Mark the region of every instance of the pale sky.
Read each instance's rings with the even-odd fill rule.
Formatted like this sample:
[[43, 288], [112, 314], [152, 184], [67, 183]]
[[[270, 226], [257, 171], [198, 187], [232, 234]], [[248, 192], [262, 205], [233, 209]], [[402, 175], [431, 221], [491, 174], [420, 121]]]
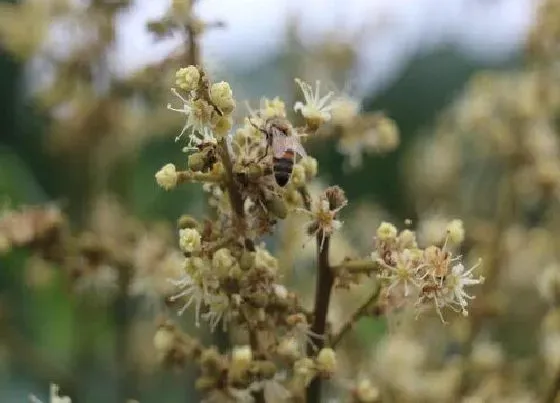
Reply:
[[[472, 57], [490, 60], [506, 57], [521, 45], [533, 19], [535, 0], [198, 0], [197, 11], [199, 16], [208, 21], [222, 20], [227, 24], [226, 30], [215, 30], [205, 35], [202, 40], [203, 55], [215, 63], [254, 66], [267, 57], [276, 53], [286, 38], [286, 22], [295, 14], [299, 18], [302, 37], [305, 43], [311, 43], [337, 27], [342, 27], [345, 34], [352, 34], [364, 28], [369, 30], [360, 44], [359, 74], [358, 81], [365, 87], [374, 88], [382, 82], [386, 82], [399, 71], [416, 52], [442, 44], [451, 44]], [[162, 15], [167, 8], [170, 0], [135, 0], [136, 6], [133, 12], [122, 17], [118, 43], [118, 64], [122, 71], [134, 70], [143, 64], [161, 58], [177, 45], [178, 39], [155, 45], [143, 27], [146, 21]]]

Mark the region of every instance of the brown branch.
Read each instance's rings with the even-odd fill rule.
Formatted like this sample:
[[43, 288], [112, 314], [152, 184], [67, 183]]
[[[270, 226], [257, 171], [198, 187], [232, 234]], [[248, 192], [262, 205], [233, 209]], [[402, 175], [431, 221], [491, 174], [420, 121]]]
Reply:
[[344, 337], [361, 318], [362, 317], [368, 314], [368, 310], [371, 308], [372, 304], [378, 300], [381, 290], [381, 286], [378, 282], [374, 291], [366, 301], [354, 312], [350, 318], [341, 328], [336, 335], [332, 337], [330, 345], [334, 349]]
[[[329, 265], [329, 255], [330, 237], [326, 236], [326, 238], [321, 230], [317, 235], [316, 239], [317, 245], [317, 274], [314, 309], [314, 317], [311, 329], [312, 334], [307, 347], [307, 352], [309, 356], [313, 355], [315, 349], [321, 349], [324, 345], [328, 310], [334, 278], [333, 274]], [[319, 403], [321, 400], [321, 379], [317, 377], [312, 381], [307, 390], [307, 403]]]

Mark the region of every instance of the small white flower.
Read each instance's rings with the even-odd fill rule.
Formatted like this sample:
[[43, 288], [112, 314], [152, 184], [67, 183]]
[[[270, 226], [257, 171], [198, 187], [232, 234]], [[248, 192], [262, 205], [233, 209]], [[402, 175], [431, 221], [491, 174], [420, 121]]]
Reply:
[[195, 310], [195, 326], [200, 328], [200, 311], [202, 307], [206, 293], [206, 291], [202, 285], [197, 283], [190, 275], [186, 274], [183, 277], [177, 280], [169, 279], [170, 282], [180, 289], [182, 289], [182, 291], [170, 297], [169, 300], [172, 302], [184, 297], [188, 298], [187, 299], [183, 306], [179, 309], [177, 313], [179, 316], [183, 314], [185, 310], [191, 306], [194, 302]]
[[468, 304], [468, 300], [474, 299], [476, 297], [470, 295], [465, 291], [465, 287], [475, 285], [482, 284], [484, 281], [484, 277], [474, 278], [473, 271], [480, 265], [481, 261], [480, 261], [468, 270], [467, 271], [462, 263], [455, 264], [452, 269], [450, 274], [445, 277], [444, 289], [447, 290], [446, 301], [451, 308], [454, 305], [458, 305], [463, 315], [467, 316], [468, 314], [467, 308]]
[[196, 150], [198, 145], [208, 142], [218, 142], [210, 129], [207, 125], [209, 124], [212, 111], [212, 107], [202, 100], [193, 101], [182, 97], [176, 89], [171, 89], [172, 93], [182, 101], [182, 108], [173, 108], [170, 104], [166, 105], [168, 109], [186, 115], [186, 121], [180, 133], [176, 138], [175, 141], [177, 141], [183, 136], [185, 132], [189, 131], [189, 139], [187, 145], [183, 150]]
[[207, 321], [210, 327], [211, 332], [214, 332], [218, 324], [222, 321], [222, 330], [227, 332], [227, 327], [232, 318], [232, 312], [230, 309], [230, 300], [225, 294], [208, 294], [205, 299], [209, 311], [201, 315], [203, 319]]
[[185, 252], [191, 253], [200, 250], [201, 244], [201, 236], [199, 232], [195, 229], [190, 228], [186, 228], [179, 231], [179, 240], [180, 248]]
[[402, 286], [404, 290], [404, 296], [408, 297], [410, 293], [410, 285], [414, 286], [417, 290], [421, 286], [416, 279], [416, 275], [418, 271], [419, 264], [409, 250], [406, 249], [402, 252], [397, 254], [395, 259], [396, 263], [394, 267], [387, 264], [381, 259], [377, 261], [389, 272], [385, 275], [379, 277], [389, 280], [390, 283], [386, 290], [389, 294], [396, 286]]
[[300, 111], [305, 119], [319, 123], [319, 124], [330, 120], [331, 116], [330, 112], [333, 104], [329, 103], [334, 94], [332, 91], [321, 97], [320, 94], [320, 81], [316, 81], [316, 87], [314, 92], [313, 89], [308, 83], [296, 78], [295, 81], [300, 87], [304, 95], [305, 103], [297, 101], [294, 106], [295, 112]]

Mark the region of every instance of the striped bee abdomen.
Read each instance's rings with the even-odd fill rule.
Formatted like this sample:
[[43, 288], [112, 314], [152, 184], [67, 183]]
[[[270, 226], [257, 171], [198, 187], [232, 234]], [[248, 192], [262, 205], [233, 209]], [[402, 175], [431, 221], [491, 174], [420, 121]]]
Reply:
[[284, 187], [288, 182], [290, 178], [293, 169], [294, 161], [294, 153], [292, 150], [288, 150], [279, 158], [273, 157], [273, 169], [276, 182], [279, 186]]

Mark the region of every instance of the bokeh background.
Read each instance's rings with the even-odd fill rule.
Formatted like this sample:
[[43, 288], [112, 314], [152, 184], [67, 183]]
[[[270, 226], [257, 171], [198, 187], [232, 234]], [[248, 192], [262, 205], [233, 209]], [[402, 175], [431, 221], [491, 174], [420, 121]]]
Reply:
[[[422, 346], [433, 332], [443, 335], [425, 349], [438, 351], [434, 369], [453, 354], [466, 354], [461, 343], [482, 339], [499, 343], [487, 351], [517, 365], [513, 378], [537, 393], [550, 374], [544, 371], [538, 380], [526, 375], [538, 364], [543, 346], [556, 352], [559, 341], [543, 343], [539, 328], [549, 306], [538, 294], [538, 275], [553, 265], [542, 292], [557, 276], [555, 248], [556, 167], [543, 172], [528, 169], [540, 154], [508, 166], [536, 138], [535, 127], [545, 121], [548, 135], [539, 151], [557, 148], [554, 64], [556, 19], [550, 17], [545, 45], [527, 56], [539, 3], [529, 0], [257, 0], [197, 0], [193, 10], [201, 60], [213, 77], [230, 81], [236, 98], [256, 106], [261, 96], [283, 98], [288, 106], [301, 97], [292, 78], [319, 79], [329, 88], [343, 90], [361, 102], [363, 112], [384, 111], [399, 126], [400, 144], [393, 152], [366, 153], [361, 164], [352, 167], [333, 139], [312, 142], [307, 150], [319, 160], [321, 184], [340, 184], [351, 202], [345, 216], [346, 228], [336, 255], [369, 255], [376, 226], [385, 219], [402, 226], [410, 218], [424, 242], [439, 241], [449, 219], [462, 218], [466, 226], [465, 256], [479, 255], [502, 276], [494, 276], [490, 286], [503, 291], [491, 297], [500, 301], [476, 317], [481, 319], [467, 332], [462, 318], [445, 327], [429, 317], [416, 332]], [[73, 231], [112, 235], [129, 224], [173, 242], [174, 221], [183, 213], [202, 214], [206, 198], [198, 186], [187, 186], [168, 193], [157, 187], [153, 174], [166, 163], [186, 160], [174, 138], [182, 127], [181, 116], [166, 109], [176, 69], [189, 61], [188, 35], [169, 21], [170, 0], [48, 0], [0, 1], [0, 208], [5, 211], [27, 205], [57, 203]], [[78, 402], [115, 402], [123, 382], [130, 397], [142, 402], [197, 402], [188, 374], [158, 370], [151, 344], [159, 308], [147, 309], [142, 298], [104, 302], [102, 290], [93, 296], [81, 292], [85, 280], [35, 256], [31, 248], [12, 247], [0, 256], [0, 402], [23, 402], [31, 392], [46, 402], [48, 383], [57, 382]], [[365, 319], [357, 328], [348, 353], [374, 350], [390, 328], [384, 319]], [[286, 257], [286, 277], [308, 293], [313, 283], [310, 273]], [[337, 301], [335, 315], [355, 305], [354, 297]], [[222, 336], [197, 330], [207, 343], [225, 343]], [[511, 193], [501, 194], [502, 178], [513, 181]], [[186, 328], [192, 327], [190, 313], [181, 318]], [[458, 401], [451, 398], [412, 400], [399, 401]], [[272, 238], [269, 242], [281, 251], [282, 243]], [[514, 198], [516, 208], [505, 207]], [[557, 157], [550, 151], [547, 163]]]

